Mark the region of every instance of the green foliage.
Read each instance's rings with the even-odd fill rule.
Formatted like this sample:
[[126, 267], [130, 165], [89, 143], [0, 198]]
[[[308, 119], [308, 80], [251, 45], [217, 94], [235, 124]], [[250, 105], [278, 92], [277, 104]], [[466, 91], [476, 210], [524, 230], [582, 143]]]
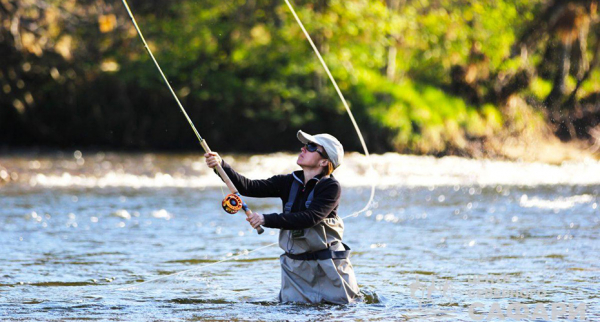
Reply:
[[365, 98], [365, 102], [368, 106], [372, 117], [396, 134], [393, 140], [394, 147], [400, 151], [417, 151], [421, 153], [439, 153], [451, 148], [465, 148], [464, 136], [477, 137], [492, 134], [488, 131], [498, 131], [502, 124], [502, 116], [494, 106], [490, 104], [485, 105], [480, 113], [475, 107], [466, 105], [462, 99], [446, 94], [441, 90], [432, 86], [406, 81], [401, 84], [394, 84], [376, 73], [365, 73], [360, 75], [361, 81], [360, 95]]
[[488, 70], [494, 70], [503, 65], [517, 36], [522, 30], [523, 26], [532, 19], [534, 10], [538, 4], [544, 2], [539, 0], [533, 1], [524, 0], [508, 1], [485, 0], [471, 1], [427, 1], [411, 2], [402, 8], [398, 14], [395, 32], [402, 37], [401, 57], [410, 59], [400, 64], [406, 71], [418, 78], [434, 84], [449, 83], [449, 71], [452, 65], [464, 65], [478, 58], [470, 56], [470, 51], [474, 47], [485, 57]]
[[581, 97], [585, 97], [595, 92], [598, 92], [598, 89], [600, 89], [600, 70], [594, 70], [588, 81], [583, 83], [582, 86]]
[[531, 92], [537, 99], [542, 100], [546, 97], [548, 96], [548, 95], [552, 89], [552, 84], [551, 82], [538, 77], [531, 82], [530, 88], [529, 88]]
[[[533, 70], [545, 64], [544, 46], [532, 46], [526, 57], [515, 52], [515, 45], [548, 4], [548, 0], [484, 0], [462, 1], [439, 0], [397, 1], [398, 7], [386, 7], [395, 1], [341, 0], [314, 1], [295, 1], [297, 12], [322, 54], [376, 152], [392, 150], [423, 153], [442, 153], [465, 149], [469, 142], [498, 134], [514, 115], [503, 115], [499, 108], [506, 98], [497, 96], [513, 76], [524, 70]], [[131, 1], [132, 8], [149, 45], [201, 134], [223, 150], [268, 151], [290, 148], [289, 143], [298, 128], [314, 132], [327, 132], [344, 137], [349, 150], [361, 148], [352, 134], [352, 126], [330, 81], [284, 2], [263, 0], [199, 1]], [[0, 47], [10, 58], [3, 62], [0, 84], [6, 95], [0, 98], [0, 130], [17, 121], [30, 130], [10, 132], [11, 138], [26, 138], [30, 140], [9, 142], [63, 145], [82, 144], [132, 148], [193, 148], [195, 139], [137, 35], [120, 1], [106, 3], [102, 1], [76, 2], [57, 0], [52, 4], [62, 16], [58, 19], [27, 17], [32, 20], [38, 19], [37, 43], [46, 44], [40, 57], [31, 49], [20, 49], [11, 32], [1, 29]], [[526, 95], [541, 102], [548, 96], [554, 85], [545, 75], [535, 75], [531, 81], [507, 95]], [[28, 79], [23, 90], [15, 91], [14, 81], [6, 76], [10, 68], [21, 70], [27, 64], [29, 71], [21, 78]], [[582, 85], [579, 98], [600, 91], [597, 69]], [[17, 15], [16, 11], [1, 19], [9, 26]], [[576, 80], [571, 76], [567, 78], [567, 89], [575, 88]], [[457, 71], [465, 70], [465, 75], [453, 75]], [[67, 48], [72, 57], [63, 54]], [[19, 1], [24, 7], [30, 2]]]

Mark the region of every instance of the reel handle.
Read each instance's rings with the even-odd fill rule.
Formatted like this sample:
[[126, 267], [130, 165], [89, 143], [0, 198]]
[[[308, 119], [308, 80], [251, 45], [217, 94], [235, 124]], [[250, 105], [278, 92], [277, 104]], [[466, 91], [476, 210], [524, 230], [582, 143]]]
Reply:
[[[220, 163], [217, 166], [217, 171], [229, 189], [231, 193], [237, 194], [238, 192], [231, 180], [225, 172], [222, 167]], [[208, 153], [212, 152], [203, 138], [200, 142], [200, 143], [204, 150]], [[243, 204], [243, 209], [248, 217], [252, 216], [252, 212], [248, 206], [244, 203]], [[259, 225], [256, 229], [259, 235], [263, 233], [264, 233], [264, 229], [260, 226]]]

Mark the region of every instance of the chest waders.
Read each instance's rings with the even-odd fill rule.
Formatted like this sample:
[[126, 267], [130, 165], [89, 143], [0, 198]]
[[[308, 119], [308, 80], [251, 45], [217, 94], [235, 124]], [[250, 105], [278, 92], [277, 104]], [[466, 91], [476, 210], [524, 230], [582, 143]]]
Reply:
[[[349, 259], [350, 248], [342, 242], [344, 226], [340, 217], [336, 216], [332, 218], [327, 218], [315, 226], [300, 230], [280, 230], [279, 239], [279, 245], [286, 252], [279, 257], [282, 269], [282, 285], [279, 297], [280, 302], [320, 303], [324, 302], [338, 304], [344, 304], [351, 303], [360, 294], [353, 269]], [[294, 177], [288, 200], [284, 207], [284, 214], [290, 213], [298, 192], [301, 188], [301, 183]], [[308, 210], [313, 198], [315, 189], [313, 188], [304, 204]]]

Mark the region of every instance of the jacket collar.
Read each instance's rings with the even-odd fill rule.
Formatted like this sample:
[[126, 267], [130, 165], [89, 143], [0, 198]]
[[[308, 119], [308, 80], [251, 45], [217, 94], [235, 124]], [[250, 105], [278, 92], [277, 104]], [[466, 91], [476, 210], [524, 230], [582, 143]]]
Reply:
[[[294, 171], [292, 174], [295, 180], [299, 181], [303, 186], [304, 184], [304, 172], [301, 170], [296, 170], [298, 171]], [[316, 180], [317, 182], [324, 178], [323, 174], [319, 174], [312, 178], [306, 183], [308, 183], [313, 180]]]

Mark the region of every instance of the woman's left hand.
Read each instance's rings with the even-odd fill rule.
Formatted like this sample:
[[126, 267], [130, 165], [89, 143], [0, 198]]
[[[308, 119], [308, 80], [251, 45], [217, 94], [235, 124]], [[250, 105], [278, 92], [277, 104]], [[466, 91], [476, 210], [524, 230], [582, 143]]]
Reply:
[[264, 220], [264, 216], [255, 212], [253, 213], [249, 217], [248, 216], [246, 220], [250, 223], [253, 228], [256, 228], [261, 225], [264, 225], [265, 221]]

